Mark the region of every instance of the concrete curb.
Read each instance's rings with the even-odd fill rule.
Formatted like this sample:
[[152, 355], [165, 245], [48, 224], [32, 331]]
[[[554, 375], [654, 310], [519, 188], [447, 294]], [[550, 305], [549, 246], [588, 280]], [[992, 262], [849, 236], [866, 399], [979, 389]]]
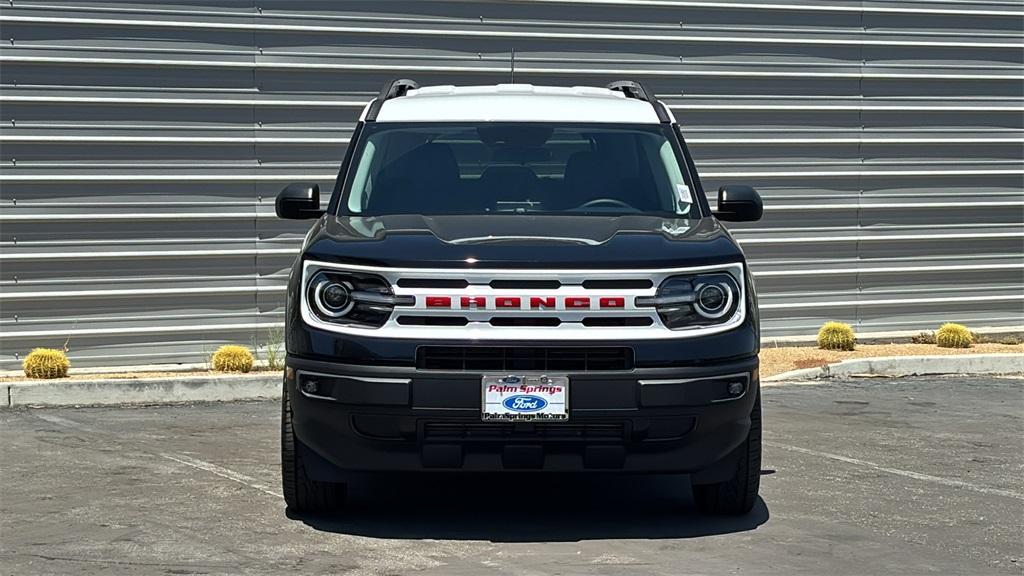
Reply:
[[872, 375], [893, 377], [901, 376], [956, 374], [1024, 374], [1024, 354], [975, 354], [971, 355], [901, 356], [851, 359], [817, 368], [796, 370], [761, 379], [765, 383], [787, 381]]
[[223, 376], [178, 376], [154, 378], [38, 381], [3, 384], [5, 394], [0, 408], [114, 405], [139, 404], [157, 404], [267, 399], [280, 398], [283, 377], [280, 372], [262, 374]]

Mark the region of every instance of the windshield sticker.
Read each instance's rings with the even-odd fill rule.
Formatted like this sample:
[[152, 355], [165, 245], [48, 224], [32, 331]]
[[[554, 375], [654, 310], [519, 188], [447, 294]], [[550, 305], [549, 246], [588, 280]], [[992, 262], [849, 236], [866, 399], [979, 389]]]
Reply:
[[676, 186], [677, 195], [680, 201], [687, 204], [692, 204], [692, 198], [690, 188], [684, 183], [678, 184]]

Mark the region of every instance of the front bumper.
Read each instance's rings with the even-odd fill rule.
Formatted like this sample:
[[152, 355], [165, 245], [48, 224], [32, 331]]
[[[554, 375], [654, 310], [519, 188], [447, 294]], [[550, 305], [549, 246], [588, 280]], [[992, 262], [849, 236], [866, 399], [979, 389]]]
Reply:
[[[391, 366], [351, 365], [288, 357], [285, 384], [290, 394], [295, 432], [311, 477], [324, 481], [339, 480], [353, 472], [546, 470], [550, 472], [609, 471], [697, 474], [702, 483], [728, 478], [750, 426], [750, 414], [759, 390], [757, 357], [686, 367], [644, 368], [622, 371], [569, 373], [570, 417], [566, 423], [498, 423], [481, 421], [481, 372], [451, 372]], [[740, 381], [745, 384], [741, 394], [728, 394], [728, 384]], [[307, 383], [316, 380], [316, 391]]]

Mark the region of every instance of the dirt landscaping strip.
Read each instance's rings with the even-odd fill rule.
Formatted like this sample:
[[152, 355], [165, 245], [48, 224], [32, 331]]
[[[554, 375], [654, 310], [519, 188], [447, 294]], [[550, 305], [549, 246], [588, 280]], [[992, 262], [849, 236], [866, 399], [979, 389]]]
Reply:
[[968, 349], [943, 348], [930, 344], [906, 344], [871, 344], [857, 345], [854, 351], [843, 351], [823, 350], [810, 346], [762, 347], [760, 358], [760, 376], [764, 378], [800, 369], [820, 368], [827, 365], [858, 358], [881, 357], [928, 356], [991, 354], [1024, 354], [1024, 345], [997, 344], [991, 343], [977, 344]]
[[848, 378], [872, 376], [894, 377], [936, 375], [1024, 375], [1024, 354], [974, 354], [965, 355], [905, 356], [856, 358], [820, 367], [794, 370], [762, 378], [761, 382], [766, 385], [803, 380], [827, 378]]
[[0, 383], [4, 384], [13, 383], [38, 383], [83, 380], [131, 380], [182, 377], [195, 377], [218, 378], [235, 376], [244, 377], [273, 374], [280, 375], [282, 370], [255, 369], [248, 373], [228, 373], [202, 369], [164, 370], [153, 370], [131, 371], [130, 366], [118, 369], [83, 369], [79, 371], [72, 369], [68, 377], [54, 380], [30, 379], [21, 374], [9, 375], [0, 375]]

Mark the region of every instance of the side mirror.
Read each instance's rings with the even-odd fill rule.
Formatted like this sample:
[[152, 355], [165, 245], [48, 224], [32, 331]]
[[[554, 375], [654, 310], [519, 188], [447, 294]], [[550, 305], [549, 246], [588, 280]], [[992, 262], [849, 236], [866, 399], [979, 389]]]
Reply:
[[717, 208], [714, 215], [720, 220], [737, 222], [748, 221], [758, 221], [763, 215], [763, 206], [762, 199], [753, 187], [742, 185], [721, 186], [718, 193]]
[[278, 217], [286, 219], [308, 219], [317, 218], [322, 215], [324, 211], [320, 209], [319, 186], [313, 183], [292, 183], [285, 187], [278, 195], [275, 202], [276, 213]]

